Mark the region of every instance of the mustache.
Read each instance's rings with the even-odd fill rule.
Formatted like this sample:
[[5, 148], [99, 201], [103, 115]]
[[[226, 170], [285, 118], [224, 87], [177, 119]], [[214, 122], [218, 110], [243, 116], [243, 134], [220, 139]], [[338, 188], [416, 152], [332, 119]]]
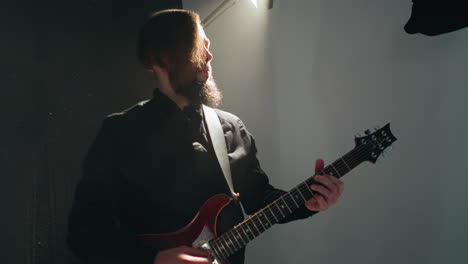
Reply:
[[209, 65], [209, 64], [210, 63], [206, 62], [202, 64], [198, 67], [197, 68], [198, 71], [201, 71], [205, 69], [206, 68], [210, 68]]

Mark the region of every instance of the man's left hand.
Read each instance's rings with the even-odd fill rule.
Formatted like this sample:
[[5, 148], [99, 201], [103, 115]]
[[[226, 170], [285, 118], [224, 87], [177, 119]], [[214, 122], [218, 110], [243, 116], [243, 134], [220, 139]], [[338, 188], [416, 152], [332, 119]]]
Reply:
[[[344, 183], [336, 177], [330, 175], [324, 174], [326, 175], [318, 175], [314, 176], [314, 180], [320, 184], [314, 184], [310, 186], [313, 191], [315, 191], [315, 195], [305, 203], [306, 208], [312, 211], [323, 211], [327, 209], [336, 203], [341, 195], [343, 191], [344, 187]], [[316, 160], [315, 174], [319, 173], [324, 167], [324, 161], [321, 159]]]

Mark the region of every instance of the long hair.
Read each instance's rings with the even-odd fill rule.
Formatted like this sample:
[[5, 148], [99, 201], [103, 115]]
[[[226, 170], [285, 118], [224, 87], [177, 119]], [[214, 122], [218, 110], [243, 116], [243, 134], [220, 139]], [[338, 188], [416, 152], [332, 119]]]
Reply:
[[137, 48], [137, 55], [140, 61], [146, 69], [151, 69], [155, 64], [164, 68], [168, 71], [171, 80], [176, 79], [186, 65], [193, 65], [198, 69], [202, 68], [205, 61], [203, 49], [203, 41], [200, 37], [199, 32], [200, 19], [197, 13], [188, 10], [176, 9], [170, 9], [159, 11], [152, 14], [142, 28], [139, 34]]

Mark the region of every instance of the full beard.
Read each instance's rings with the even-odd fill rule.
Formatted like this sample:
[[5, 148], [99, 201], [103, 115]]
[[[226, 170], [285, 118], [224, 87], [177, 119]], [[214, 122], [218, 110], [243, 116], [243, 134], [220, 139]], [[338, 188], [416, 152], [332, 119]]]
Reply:
[[216, 107], [220, 105], [222, 101], [222, 92], [218, 87], [213, 77], [210, 75], [206, 81], [201, 81], [196, 78], [194, 80], [177, 84], [175, 91], [176, 93], [183, 96], [189, 100], [190, 104], [195, 106], [199, 106], [202, 104], [212, 107]]

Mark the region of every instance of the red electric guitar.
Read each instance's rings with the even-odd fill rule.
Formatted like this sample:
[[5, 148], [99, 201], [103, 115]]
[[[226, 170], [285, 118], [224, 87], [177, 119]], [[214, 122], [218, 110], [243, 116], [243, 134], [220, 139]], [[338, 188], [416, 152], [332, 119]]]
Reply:
[[[183, 228], [173, 233], [153, 234], [136, 235], [138, 239], [146, 246], [156, 249], [168, 249], [184, 245], [211, 250], [213, 258], [212, 264], [220, 264], [248, 243], [302, 205], [315, 194], [309, 187], [314, 181], [312, 176], [282, 196], [222, 234], [218, 234], [217, 229], [218, 217], [223, 209], [231, 202], [232, 198], [225, 194], [219, 194], [212, 197], [205, 202], [191, 222]], [[329, 174], [340, 178], [364, 161], [375, 163], [380, 154], [397, 139], [391, 133], [389, 123], [385, 126], [373, 132], [366, 130], [365, 136], [355, 138], [356, 146], [352, 150], [323, 169], [319, 174]]]

